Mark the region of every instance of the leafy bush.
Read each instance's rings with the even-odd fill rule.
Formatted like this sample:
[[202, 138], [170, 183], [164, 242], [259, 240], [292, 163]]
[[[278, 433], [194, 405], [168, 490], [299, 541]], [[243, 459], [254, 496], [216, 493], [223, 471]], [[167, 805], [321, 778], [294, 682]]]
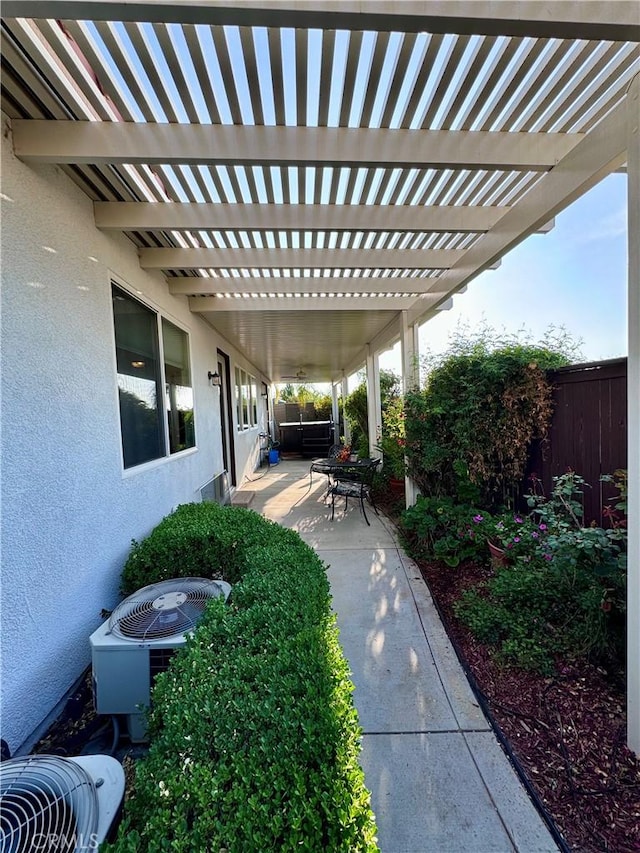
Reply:
[[215, 502], [184, 504], [162, 520], [142, 542], [132, 541], [132, 547], [122, 573], [121, 586], [123, 594], [127, 595], [148, 584], [178, 576], [223, 577], [232, 584], [241, 578], [247, 566], [247, 550], [253, 547], [280, 541], [282, 528], [266, 521], [257, 525], [255, 513], [247, 513], [240, 507], [225, 507], [223, 513]]
[[441, 560], [448, 566], [454, 567], [466, 559], [486, 560], [487, 553], [486, 536], [474, 520], [482, 517], [479, 510], [473, 507], [457, 504], [450, 498], [431, 498], [419, 495], [415, 505], [406, 509], [402, 514], [400, 522], [400, 530], [405, 544], [412, 556], [419, 558], [432, 558]]
[[[379, 374], [382, 418], [382, 434], [380, 438], [380, 446], [384, 455], [384, 465], [388, 476], [404, 477], [404, 410], [400, 378], [391, 371], [381, 370]], [[360, 457], [370, 456], [368, 430], [367, 387], [364, 378], [345, 401], [344, 410], [350, 424], [352, 433], [352, 446]]]
[[324, 564], [298, 536], [245, 509], [199, 504], [179, 507], [144, 542], [135, 544], [125, 572], [124, 589], [181, 574], [221, 575], [235, 583], [230, 604], [212, 601], [186, 649], [175, 655], [169, 670], [156, 679], [150, 723], [151, 743], [149, 755], [137, 765], [132, 795], [127, 800], [123, 822], [111, 851], [224, 851], [239, 853], [268, 851], [376, 851], [374, 821], [358, 761], [360, 731], [352, 701], [348, 667], [339, 647]]
[[568, 363], [563, 350], [558, 343], [534, 345], [507, 340], [497, 347], [494, 341], [485, 336], [469, 342], [459, 341], [431, 371], [425, 389], [407, 394], [405, 401], [407, 454], [410, 474], [424, 493], [476, 502], [462, 496], [471, 486], [477, 489], [481, 505], [488, 510], [508, 503], [522, 479], [532, 441], [545, 435], [552, 412], [551, 388], [545, 372]]
[[[582, 526], [582, 490], [586, 484], [574, 471], [554, 479], [554, 488], [549, 500], [537, 494], [529, 497], [534, 516], [528, 520], [535, 534], [535, 527], [544, 528], [544, 535], [526, 542], [526, 549], [518, 553], [519, 542], [513, 549], [514, 564], [497, 568], [495, 576], [484, 585], [464, 593], [455, 611], [481, 641], [495, 645], [504, 659], [523, 667], [545, 672], [552, 672], [554, 655], [585, 656], [598, 660], [622, 659], [624, 650], [626, 560], [626, 534], [622, 513], [610, 530]], [[624, 499], [617, 502], [617, 512], [623, 513], [626, 505]], [[618, 478], [615, 482], [623, 489], [624, 479]]]

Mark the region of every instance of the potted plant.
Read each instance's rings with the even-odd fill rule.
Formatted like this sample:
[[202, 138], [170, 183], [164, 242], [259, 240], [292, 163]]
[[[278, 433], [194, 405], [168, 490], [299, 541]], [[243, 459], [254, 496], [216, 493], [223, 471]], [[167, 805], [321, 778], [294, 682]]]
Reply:
[[405, 441], [402, 437], [383, 436], [380, 442], [376, 447], [383, 454], [383, 467], [382, 472], [388, 479], [389, 487], [393, 494], [404, 494], [406, 469], [405, 465], [404, 448]]
[[518, 558], [530, 559], [534, 552], [538, 547], [547, 530], [546, 524], [529, 515], [522, 515], [508, 511], [492, 517], [485, 518], [481, 516], [474, 517], [474, 523], [482, 522], [493, 566], [501, 566], [513, 562]]

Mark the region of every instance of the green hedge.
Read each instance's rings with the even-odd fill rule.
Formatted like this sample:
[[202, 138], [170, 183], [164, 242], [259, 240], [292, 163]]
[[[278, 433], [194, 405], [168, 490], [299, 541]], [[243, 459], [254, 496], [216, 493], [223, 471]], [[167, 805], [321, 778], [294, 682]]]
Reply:
[[375, 824], [358, 759], [360, 730], [352, 700], [348, 668], [338, 642], [324, 565], [298, 535], [243, 509], [206, 504], [183, 505], [162, 521], [146, 540], [134, 544], [123, 574], [123, 590], [128, 593], [147, 583], [178, 575], [222, 576], [234, 584], [230, 603], [212, 602], [186, 649], [175, 656], [170, 669], [156, 680], [150, 724], [151, 744], [148, 756], [137, 765], [132, 795], [126, 801], [123, 822], [111, 851], [170, 851], [246, 853], [272, 851], [376, 851]]

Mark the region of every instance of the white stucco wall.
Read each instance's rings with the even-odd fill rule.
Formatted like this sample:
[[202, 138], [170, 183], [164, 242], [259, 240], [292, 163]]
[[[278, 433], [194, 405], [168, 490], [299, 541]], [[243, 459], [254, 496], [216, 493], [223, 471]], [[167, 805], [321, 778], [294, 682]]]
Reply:
[[[208, 385], [207, 370], [215, 370], [217, 346], [230, 354], [232, 367], [237, 363], [259, 376], [258, 372], [204, 322], [189, 312], [186, 298], [170, 296], [162, 276], [141, 271], [135, 248], [125, 237], [102, 234], [94, 228], [91, 202], [57, 166], [28, 167], [13, 157], [10, 138], [2, 138], [2, 464], [1, 709], [2, 734], [14, 751], [56, 704], [90, 661], [88, 635], [101, 623], [100, 609], [113, 607], [118, 599], [119, 576], [132, 539], [144, 537], [176, 504], [199, 499], [199, 487], [223, 469], [217, 391]], [[122, 472], [110, 283], [112, 276], [190, 334], [194, 391], [197, 449], [144, 468]], [[257, 428], [239, 442], [236, 459], [239, 481], [250, 467], [257, 440]]]

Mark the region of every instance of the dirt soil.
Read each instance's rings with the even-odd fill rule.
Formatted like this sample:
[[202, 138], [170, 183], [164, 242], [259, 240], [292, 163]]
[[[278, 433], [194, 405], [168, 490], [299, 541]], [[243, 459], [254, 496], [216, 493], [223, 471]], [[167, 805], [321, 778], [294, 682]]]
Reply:
[[477, 641], [454, 616], [453, 605], [463, 590], [487, 578], [490, 570], [469, 563], [454, 569], [436, 563], [417, 561], [464, 665], [468, 668], [485, 698], [491, 713], [569, 848], [576, 853], [638, 853], [640, 849], [640, 761], [626, 747], [625, 687], [622, 675], [582, 662], [557, 662], [557, 676], [546, 677], [498, 665], [488, 648]]

